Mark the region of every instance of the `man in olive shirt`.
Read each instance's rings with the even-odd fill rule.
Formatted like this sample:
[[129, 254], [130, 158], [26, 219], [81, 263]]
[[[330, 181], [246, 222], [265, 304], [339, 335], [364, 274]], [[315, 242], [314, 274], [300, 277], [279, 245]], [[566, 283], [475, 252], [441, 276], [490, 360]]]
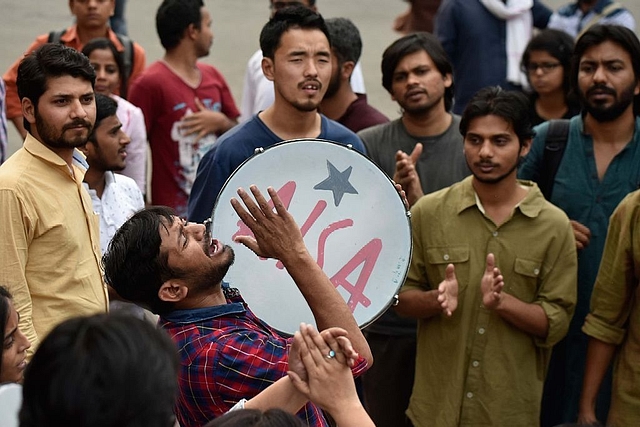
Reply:
[[24, 58], [18, 68], [17, 83], [27, 135], [23, 146], [0, 167], [0, 222], [3, 228], [0, 234], [0, 284], [7, 286], [13, 295], [16, 308], [20, 315], [19, 327], [32, 343], [31, 352], [35, 350], [40, 340], [55, 326], [68, 318], [108, 311], [108, 298], [100, 268], [100, 244], [98, 216], [93, 212], [91, 198], [83, 186], [83, 177], [88, 166], [83, 155], [75, 148], [85, 144], [94, 126], [96, 112], [94, 91], [95, 73], [88, 59], [77, 50], [55, 43], [41, 46]]
[[603, 255], [591, 300], [591, 308], [583, 327], [583, 331], [589, 338], [583, 386], [578, 421], [584, 425], [596, 423], [595, 406], [597, 393], [607, 369], [615, 355], [611, 405], [606, 425], [611, 427], [640, 425], [640, 341], [640, 250], [637, 245], [640, 220], [640, 191], [635, 191], [627, 196], [616, 209], [611, 217]]
[[518, 160], [528, 152], [533, 135], [526, 97], [520, 93], [489, 87], [476, 94], [462, 115], [460, 130], [464, 138], [464, 155], [473, 175], [450, 187], [423, 197], [412, 207], [413, 256], [408, 276], [399, 296], [398, 313], [419, 319], [415, 382], [407, 414], [415, 426], [528, 426], [538, 425], [543, 382], [552, 346], [566, 334], [576, 301], [577, 261], [572, 229], [568, 219], [562, 211], [546, 201], [534, 183], [515, 179]]

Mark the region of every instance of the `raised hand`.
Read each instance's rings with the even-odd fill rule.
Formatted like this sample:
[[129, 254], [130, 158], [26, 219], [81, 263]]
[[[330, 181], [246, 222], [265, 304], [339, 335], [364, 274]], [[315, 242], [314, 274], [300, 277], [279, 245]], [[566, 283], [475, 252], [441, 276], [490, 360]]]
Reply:
[[267, 191], [273, 203], [274, 209], [271, 208], [262, 194], [255, 185], [251, 185], [250, 190], [254, 197], [255, 202], [243, 188], [238, 189], [237, 193], [244, 204], [244, 206], [235, 198], [230, 199], [232, 206], [241, 219], [251, 230], [256, 238], [245, 236], [236, 236], [235, 241], [246, 246], [259, 256], [279, 259], [285, 262], [287, 257], [302, 254], [307, 252], [300, 230], [294, 219], [289, 213], [273, 188], [269, 187]]
[[577, 249], [583, 249], [589, 245], [591, 234], [590, 230], [584, 225], [572, 219], [570, 222], [574, 232], [574, 236], [576, 241], [576, 245]]
[[417, 143], [410, 155], [399, 150], [396, 154], [396, 169], [393, 178], [395, 182], [400, 184], [406, 193], [409, 204], [411, 206], [421, 197], [424, 195], [417, 171], [415, 166], [421, 155], [423, 148], [422, 144]]
[[483, 296], [482, 300], [483, 306], [491, 310], [497, 309], [500, 304], [502, 299], [502, 292], [504, 285], [503, 277], [499, 269], [495, 265], [495, 258], [493, 254], [489, 253], [486, 259], [486, 267], [481, 282], [481, 291]]
[[455, 273], [455, 268], [453, 264], [449, 264], [446, 268], [445, 273], [445, 279], [438, 285], [438, 295], [437, 299], [443, 311], [447, 316], [451, 316], [457, 307], [458, 301], [458, 282]]

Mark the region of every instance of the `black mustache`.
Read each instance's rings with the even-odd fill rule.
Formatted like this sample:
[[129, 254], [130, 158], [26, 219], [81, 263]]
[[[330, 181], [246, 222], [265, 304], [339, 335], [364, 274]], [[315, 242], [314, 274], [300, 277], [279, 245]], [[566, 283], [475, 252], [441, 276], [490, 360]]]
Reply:
[[616, 96], [617, 94], [614, 89], [608, 87], [604, 85], [596, 85], [588, 89], [586, 93], [587, 97], [590, 96], [596, 92], [604, 93], [609, 95]]

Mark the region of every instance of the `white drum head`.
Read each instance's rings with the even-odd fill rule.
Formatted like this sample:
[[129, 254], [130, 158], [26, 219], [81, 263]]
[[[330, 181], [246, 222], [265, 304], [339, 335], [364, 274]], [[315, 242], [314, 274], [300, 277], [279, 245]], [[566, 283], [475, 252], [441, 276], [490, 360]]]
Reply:
[[248, 191], [249, 185], [256, 184], [267, 199], [266, 189], [269, 185], [275, 189], [301, 229], [307, 248], [347, 303], [361, 328], [372, 322], [388, 308], [406, 276], [411, 256], [411, 233], [409, 216], [400, 197], [388, 176], [362, 154], [341, 144], [317, 139], [299, 139], [277, 144], [249, 158], [228, 179], [217, 199], [212, 218], [212, 236], [235, 249], [236, 260], [224, 280], [237, 287], [253, 312], [275, 329], [291, 335], [299, 328], [300, 322], [315, 323], [312, 313], [302, 295], [282, 264], [273, 259], [261, 259], [244, 246], [233, 242], [234, 236], [251, 234], [249, 229], [242, 223], [230, 204], [230, 199], [237, 196], [236, 190], [241, 187]]

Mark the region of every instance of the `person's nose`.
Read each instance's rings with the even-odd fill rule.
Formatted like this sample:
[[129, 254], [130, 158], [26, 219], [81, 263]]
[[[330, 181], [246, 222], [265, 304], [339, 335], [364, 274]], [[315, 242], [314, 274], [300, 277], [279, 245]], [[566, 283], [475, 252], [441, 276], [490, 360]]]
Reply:
[[18, 329], [16, 332], [16, 339], [18, 343], [18, 348], [20, 352], [21, 352], [25, 351], [31, 347], [31, 343], [30, 342], [24, 333]]
[[482, 158], [491, 158], [493, 155], [492, 145], [489, 141], [485, 141], [480, 145], [479, 156]]
[[119, 131], [119, 143], [124, 147], [125, 147], [131, 142], [131, 138], [121, 129]]
[[72, 101], [71, 108], [70, 117], [73, 118], [79, 118], [83, 119], [87, 117], [87, 112], [85, 108], [85, 106], [79, 99], [75, 99], [77, 100]]
[[190, 234], [197, 240], [199, 241], [203, 239], [204, 237], [205, 232], [205, 228], [204, 224], [200, 224], [196, 223], [188, 222], [185, 227], [185, 231]]

